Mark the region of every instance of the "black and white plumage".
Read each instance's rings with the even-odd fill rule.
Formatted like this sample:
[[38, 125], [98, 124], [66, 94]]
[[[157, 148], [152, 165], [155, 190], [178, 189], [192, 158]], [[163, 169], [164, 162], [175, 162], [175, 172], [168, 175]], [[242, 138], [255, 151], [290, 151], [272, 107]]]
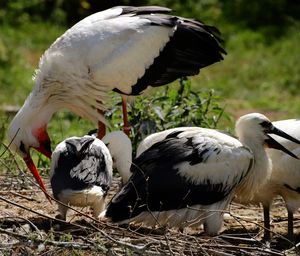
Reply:
[[225, 52], [220, 45], [217, 29], [195, 20], [170, 15], [171, 10], [164, 7], [138, 7], [123, 6], [112, 8], [89, 16], [77, 23], [56, 40], [45, 52], [41, 58], [34, 80], [34, 87], [24, 104], [11, 123], [8, 134], [11, 148], [22, 156], [28, 167], [44, 191], [45, 187], [35, 167], [29, 152], [30, 148], [34, 148], [49, 158], [51, 154], [50, 139], [47, 133], [47, 124], [55, 112], [63, 108], [67, 108], [76, 114], [93, 122], [107, 123], [103, 115], [105, 110], [109, 92], [113, 90], [128, 95], [138, 95], [148, 86], [160, 86], [171, 82], [180, 77], [198, 74], [201, 68], [222, 60]]
[[[269, 149], [266, 151], [272, 162], [272, 167], [270, 177], [265, 185], [257, 192], [253, 201], [257, 203], [261, 202], [263, 206], [264, 210], [265, 240], [270, 239], [270, 207], [275, 196], [279, 195], [283, 197], [288, 211], [288, 237], [292, 242], [293, 238], [293, 214], [300, 208], [300, 160], [292, 158], [280, 151]], [[273, 122], [274, 126], [284, 131], [294, 137], [300, 140], [300, 119], [290, 119], [288, 120], [284, 120]], [[278, 142], [300, 158], [300, 146], [287, 140], [274, 135], [272, 135]]]
[[[54, 198], [62, 202], [67, 205], [78, 206], [91, 206], [93, 209], [93, 213], [94, 217], [98, 217], [105, 207], [105, 198], [111, 185], [112, 177], [112, 159], [108, 149], [103, 142], [98, 139], [91, 136], [86, 136], [82, 137], [71, 137], [58, 144], [53, 153], [52, 158], [50, 178]], [[60, 218], [65, 220], [68, 209], [69, 208], [61, 204], [58, 204], [58, 208], [60, 213]]]
[[108, 205], [107, 210], [103, 215], [115, 222], [124, 223], [142, 223], [146, 226], [166, 225], [180, 228], [198, 226], [203, 223], [206, 232], [211, 235], [217, 234], [222, 226], [223, 216], [223, 211], [228, 205], [237, 191], [241, 197], [251, 198], [262, 182], [260, 172], [267, 168], [269, 163], [264, 147], [267, 143], [290, 154], [291, 153], [271, 139], [268, 134], [275, 133], [294, 141], [300, 142], [274, 128], [269, 120], [261, 114], [253, 113], [240, 118], [235, 127], [240, 141], [226, 134], [210, 129], [191, 127], [177, 128], [161, 132], [151, 136], [148, 144], [133, 162], [131, 169], [133, 174], [127, 183]]

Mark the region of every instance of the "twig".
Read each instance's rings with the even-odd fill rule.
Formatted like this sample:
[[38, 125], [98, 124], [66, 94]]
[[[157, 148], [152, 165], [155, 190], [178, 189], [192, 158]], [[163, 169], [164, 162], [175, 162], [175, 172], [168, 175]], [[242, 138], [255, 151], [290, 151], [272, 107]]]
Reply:
[[56, 241], [44, 240], [36, 238], [31, 239], [30, 237], [13, 232], [0, 228], [0, 232], [3, 233], [4, 233], [17, 238], [23, 241], [34, 244], [39, 244], [52, 245], [60, 247], [74, 248], [85, 249], [90, 249], [90, 245], [74, 242], [64, 242]]
[[26, 196], [16, 192], [10, 191], [8, 192], [16, 196], [18, 196], [25, 199], [29, 201], [34, 201], [38, 202], [39, 201], [31, 197]]
[[64, 221], [65, 220], [57, 219], [55, 218], [45, 214], [38, 212], [34, 210], [18, 204], [12, 201], [10, 201], [5, 198], [1, 196], [0, 195], [0, 200], [2, 200], [9, 204], [11, 204], [15, 206], [25, 210], [31, 212], [48, 219], [66, 224], [72, 225], [76, 227], [84, 229], [89, 229], [87, 227], [77, 224]]
[[38, 232], [41, 237], [43, 236], [40, 234], [40, 230], [38, 228], [34, 223], [27, 219], [22, 217], [12, 217], [8, 216], [6, 217], [1, 217], [1, 219], [19, 219], [24, 220], [24, 221], [29, 223], [35, 230], [37, 232]]

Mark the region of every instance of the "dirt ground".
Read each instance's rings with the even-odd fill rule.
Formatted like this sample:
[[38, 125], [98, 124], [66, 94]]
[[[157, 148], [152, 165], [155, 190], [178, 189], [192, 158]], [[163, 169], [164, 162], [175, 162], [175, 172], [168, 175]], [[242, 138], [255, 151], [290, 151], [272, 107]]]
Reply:
[[[268, 242], [263, 242], [263, 217], [261, 208], [238, 205], [233, 203], [230, 207], [230, 213], [225, 216], [224, 225], [221, 234], [215, 237], [208, 237], [200, 230], [188, 234], [180, 231], [160, 229], [152, 230], [129, 226], [125, 227], [120, 227], [113, 224], [100, 222], [92, 219], [88, 209], [76, 209], [81, 212], [68, 211], [68, 222], [64, 223], [54, 219], [57, 213], [55, 201], [51, 205], [42, 193], [31, 181], [31, 177], [23, 176], [12, 177], [4, 174], [0, 179], [1, 188], [0, 193], [0, 255], [139, 255], [300, 255], [296, 245], [300, 240], [300, 215], [296, 213], [294, 222], [295, 242], [286, 240], [287, 226], [287, 213], [282, 200], [278, 197], [274, 202], [271, 213], [272, 241]], [[110, 194], [110, 198], [119, 188], [120, 180], [115, 177]], [[48, 187], [50, 182], [46, 180]]]

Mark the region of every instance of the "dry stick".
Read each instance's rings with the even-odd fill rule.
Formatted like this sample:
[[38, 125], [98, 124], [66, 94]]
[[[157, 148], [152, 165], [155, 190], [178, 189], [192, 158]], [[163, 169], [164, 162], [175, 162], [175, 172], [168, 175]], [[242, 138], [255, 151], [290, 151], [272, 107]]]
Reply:
[[[43, 191], [45, 193], [46, 193], [49, 198], [54, 201], [61, 204], [66, 207], [67, 207], [72, 210], [88, 218], [93, 220], [94, 221], [98, 222], [99, 224], [103, 224], [100, 221], [86, 214], [81, 212], [74, 208], [59, 201], [54, 198], [49, 194], [48, 193]], [[40, 186], [27, 177], [23, 171], [22, 171], [15, 158], [15, 157], [7, 146], [3, 143], [2, 143], [3, 145], [6, 149], [8, 151], [11, 153], [15, 164], [17, 168], [24, 176], [27, 179], [35, 186], [39, 188], [40, 188]], [[8, 168], [9, 168], [5, 163], [3, 164]], [[1, 162], [2, 162], [1, 158], [0, 161]]]
[[12, 217], [9, 216], [5, 217], [1, 217], [0, 219], [19, 219], [24, 220], [24, 221], [29, 223], [41, 237], [42, 237], [42, 236], [39, 229], [38, 228], [34, 223], [27, 219], [22, 217]]
[[34, 198], [26, 196], [16, 192], [10, 191], [8, 192], [16, 196], [18, 196], [25, 199], [29, 201], [39, 201], [35, 199]]
[[[240, 217], [229, 212], [230, 217], [231, 216], [237, 221], [247, 230], [245, 226], [241, 223], [241, 219], [242, 220], [246, 221], [245, 220], [243, 217]], [[282, 235], [271, 230], [269, 231], [279, 236], [283, 239], [291, 244], [291, 245], [296, 246], [296, 244]], [[265, 227], [254, 221], [248, 220], [246, 220], [247, 222], [252, 223], [264, 229]], [[258, 239], [257, 241], [259, 242]]]
[[[140, 246], [131, 244], [124, 242], [119, 241], [113, 238], [109, 235], [92, 224], [90, 224], [90, 225], [105, 237], [112, 241], [113, 242], [121, 246], [127, 247], [129, 249], [133, 250], [135, 252], [144, 254], [149, 247], [154, 244], [159, 243], [159, 241], [151, 242], [148, 243], [144, 245]], [[147, 251], [147, 255], [148, 254], [151, 252]]]
[[[20, 196], [26, 198], [26, 199], [32, 201], [32, 200], [39, 201], [35, 199], [28, 196], [23, 195], [23, 193], [26, 194], [30, 193], [41, 192], [41, 190], [32, 190], [26, 189], [28, 190], [22, 190], [21, 192], [22, 194], [17, 193], [9, 190], [0, 190], [0, 194], [14, 193], [18, 196]], [[0, 161], [1, 163], [1, 159]]]
[[[281, 255], [283, 254], [275, 251], [271, 251], [269, 248], [265, 249], [257, 247], [238, 246], [233, 245], [229, 244], [221, 244], [217, 236], [217, 244], [206, 243], [210, 241], [208, 239], [206, 242], [201, 244], [202, 249], [203, 247], [206, 248], [217, 247], [222, 249], [226, 248], [227, 249], [233, 249], [244, 250], [255, 251], [259, 250], [259, 251], [267, 253], [270, 255]], [[198, 243], [197, 239], [195, 239], [195, 237], [185, 234], [181, 234], [185, 237], [188, 238], [192, 238]], [[173, 238], [173, 241], [174, 239], [176, 243], [181, 242], [181, 240], [177, 238]], [[185, 239], [184, 243], [188, 243], [187, 239], [186, 241]], [[220, 240], [223, 242], [224, 242], [224, 240]], [[219, 237], [221, 237], [220, 235]]]
[[12, 232], [5, 229], [0, 228], [0, 232], [3, 233], [10, 235], [24, 241], [34, 243], [44, 244], [49, 245], [53, 245], [61, 247], [69, 247], [83, 249], [89, 249], [90, 247], [90, 246], [85, 244], [73, 242], [63, 242], [46, 240], [35, 238], [31, 239], [30, 237]]
[[[107, 234], [103, 231], [98, 228], [92, 224], [89, 225], [95, 229], [93, 230], [95, 230], [101, 233], [102, 235], [118, 245], [126, 247], [138, 253], [145, 253], [148, 248], [153, 244], [159, 243], [158, 241], [154, 242], [151, 242], [145, 245], [141, 246], [137, 246], [124, 242], [122, 242], [118, 241]], [[60, 222], [64, 223], [65, 224], [70, 224], [79, 228], [88, 229], [88, 228], [78, 224], [71, 223], [58, 219], [56, 219], [50, 216], [40, 213], [36, 211], [23, 206], [16, 203], [8, 200], [1, 196], [0, 195], [0, 199], [6, 202], [15, 206], [31, 212], [46, 218]]]
[[[93, 225], [91, 225], [92, 227], [97, 229], [98, 233], [99, 232], [110, 240], [118, 244], [119, 245], [124, 246], [136, 252], [140, 253], [144, 253], [154, 242], [149, 243], [143, 246], [134, 246], [134, 245], [123, 242], [117, 241], [101, 230], [100, 230]], [[65, 221], [59, 220], [58, 220], [52, 217], [27, 208], [16, 203], [9, 201], [3, 197], [1, 196], [0, 195], [0, 199], [15, 206], [19, 207], [25, 210], [27, 210], [44, 217], [64, 223], [71, 224]], [[60, 203], [79, 213], [84, 216], [97, 222], [102, 224], [104, 224], [99, 221], [73, 208], [66, 205], [55, 199], [47, 193], [48, 196], [55, 201]], [[6, 149], [5, 151], [7, 150], [12, 154], [14, 162], [19, 170], [23, 173], [24, 173], [19, 166], [14, 156], [10, 150], [9, 147], [2, 143]], [[87, 228], [77, 224], [73, 224], [71, 225], [75, 226], [86, 229], [84, 228]], [[39, 187], [38, 185], [34, 183], [35, 186]], [[1, 153], [1, 157], [4, 153], [4, 151], [2, 155]]]
[[297, 256], [298, 254], [299, 256], [299, 251], [300, 243], [298, 243], [293, 247], [284, 251], [284, 255], [292, 255], [292, 254], [295, 249], [297, 253], [298, 252]]
[[261, 252], [268, 253], [268, 255], [272, 255], [281, 256], [285, 254], [278, 252], [276, 252], [272, 251], [272, 250], [260, 248], [261, 247], [252, 247], [244, 246], [226, 245], [218, 245], [208, 244], [204, 244], [201, 246], [208, 247], [216, 247], [222, 249], [226, 248], [227, 249], [244, 250], [253, 251], [257, 251]]
[[0, 195], [0, 200], [2, 200], [9, 204], [11, 204], [22, 209], [36, 214], [45, 218], [49, 219], [66, 224], [72, 225], [79, 228], [85, 229], [89, 229], [89, 228], [78, 224], [66, 222], [66, 221], [59, 219], [57, 219], [48, 215], [38, 212], [34, 210], [21, 205], [7, 199], [1, 196]]

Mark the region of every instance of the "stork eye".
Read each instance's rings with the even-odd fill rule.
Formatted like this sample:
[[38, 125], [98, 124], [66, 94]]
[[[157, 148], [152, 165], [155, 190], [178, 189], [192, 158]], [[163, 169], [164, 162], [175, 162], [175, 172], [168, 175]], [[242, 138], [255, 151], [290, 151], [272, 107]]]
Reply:
[[19, 150], [24, 153], [26, 153], [25, 145], [24, 144], [22, 140], [19, 147]]
[[265, 121], [261, 122], [260, 125], [264, 128], [270, 128], [271, 124], [271, 122]]

